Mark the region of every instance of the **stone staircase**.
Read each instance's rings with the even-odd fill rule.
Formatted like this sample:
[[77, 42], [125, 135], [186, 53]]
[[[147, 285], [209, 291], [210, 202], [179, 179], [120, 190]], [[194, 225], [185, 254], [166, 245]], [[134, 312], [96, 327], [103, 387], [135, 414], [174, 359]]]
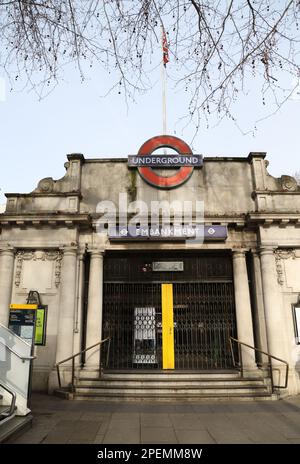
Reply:
[[76, 381], [75, 392], [70, 392], [64, 389], [56, 390], [55, 394], [65, 398], [77, 400], [115, 401], [150, 402], [172, 402], [176, 401], [189, 402], [197, 402], [201, 400], [226, 400], [230, 399], [241, 400], [264, 400], [277, 399], [277, 395], [272, 394], [269, 379], [261, 377], [240, 377], [239, 373], [234, 372], [218, 373], [187, 373], [176, 372], [143, 373], [139, 372], [129, 373], [104, 373], [100, 379], [85, 377], [79, 377]]
[[[3, 398], [0, 394], [0, 444], [10, 442], [32, 426], [32, 419], [33, 419], [31, 414], [24, 416], [16, 417], [15, 413], [9, 414], [10, 405], [3, 405], [2, 402]], [[17, 409], [15, 406], [15, 410]]]

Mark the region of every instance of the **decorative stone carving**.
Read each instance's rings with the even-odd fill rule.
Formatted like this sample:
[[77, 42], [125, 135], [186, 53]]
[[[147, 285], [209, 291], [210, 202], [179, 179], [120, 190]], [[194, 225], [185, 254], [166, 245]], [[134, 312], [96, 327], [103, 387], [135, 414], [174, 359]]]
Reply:
[[34, 252], [32, 251], [18, 251], [16, 255], [16, 265], [15, 282], [15, 286], [18, 287], [19, 287], [21, 279], [22, 269], [23, 260], [32, 260], [34, 256]]
[[275, 252], [276, 258], [281, 259], [288, 259], [290, 258], [295, 259], [296, 257], [296, 253], [294, 249], [277, 249]]
[[45, 178], [39, 181], [38, 185], [37, 190], [38, 191], [45, 193], [49, 193], [53, 192], [54, 186], [54, 180], [50, 177], [46, 178]]
[[62, 252], [57, 250], [49, 251], [37, 250], [35, 251], [18, 251], [16, 255], [16, 261], [15, 284], [16, 288], [20, 286], [22, 273], [23, 261], [31, 261], [29, 260], [35, 261], [39, 260], [46, 261], [55, 261], [55, 269], [54, 273], [55, 277], [54, 282], [56, 287], [58, 288], [60, 283], [61, 275], [61, 270]]
[[282, 286], [284, 285], [284, 272], [282, 263], [280, 259], [281, 258], [276, 258], [276, 262], [277, 278], [278, 283]]
[[17, 253], [16, 264], [15, 281], [15, 286], [19, 288], [21, 275], [22, 263], [22, 259]]
[[282, 188], [285, 191], [297, 191], [298, 189], [298, 185], [296, 179], [291, 176], [290, 176], [285, 175], [281, 176], [279, 180]]
[[61, 252], [57, 252], [57, 255], [55, 259], [56, 260], [55, 269], [55, 285], [58, 289], [60, 283], [61, 275], [62, 257], [63, 257]]
[[291, 250], [277, 249], [275, 252], [276, 267], [277, 273], [277, 280], [280, 285], [283, 286], [285, 281], [285, 277], [284, 266], [281, 260], [285, 260], [290, 258], [295, 259], [296, 255], [295, 250]]

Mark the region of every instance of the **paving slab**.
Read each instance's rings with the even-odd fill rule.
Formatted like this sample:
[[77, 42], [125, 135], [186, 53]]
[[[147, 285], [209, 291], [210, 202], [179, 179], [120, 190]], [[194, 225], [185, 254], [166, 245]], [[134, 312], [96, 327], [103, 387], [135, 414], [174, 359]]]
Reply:
[[103, 434], [98, 434], [94, 439], [93, 443], [96, 444], [102, 444], [103, 440], [105, 435]]
[[80, 420], [81, 421], [87, 421], [85, 420], [92, 421], [104, 421], [111, 417], [111, 415], [110, 413], [100, 412], [85, 412], [81, 415]]
[[198, 418], [196, 414], [170, 414], [170, 418], [172, 422], [174, 429], [179, 430], [189, 430], [187, 429], [196, 430], [202, 430], [206, 429], [206, 423]]
[[207, 430], [214, 441], [219, 444], [250, 444], [254, 442], [243, 432], [236, 427], [231, 426], [231, 427], [224, 428], [223, 426], [217, 425], [209, 425]]
[[178, 443], [182, 444], [231, 443], [300, 443], [300, 396], [277, 401], [259, 402], [254, 401], [244, 402], [231, 401], [225, 402], [202, 402], [198, 404], [175, 403], [162, 404], [140, 403], [111, 403], [79, 401], [71, 401], [40, 394], [33, 394], [31, 407], [33, 416], [32, 428], [19, 437], [15, 437], [10, 443], [61, 443], [134, 444], [146, 443], [151, 444], [169, 444]]
[[156, 426], [161, 427], [172, 427], [172, 422], [169, 414], [165, 413], [156, 413], [158, 414], [152, 413], [141, 413], [140, 417], [141, 423], [141, 427], [152, 427]]
[[173, 428], [169, 427], [143, 427], [141, 430], [141, 443], [169, 444], [173, 444], [178, 443], [177, 437]]
[[133, 421], [128, 420], [118, 421], [111, 420], [108, 425], [107, 430], [112, 430], [110, 429], [118, 430], [135, 429], [139, 429], [140, 427], [140, 422], [139, 420]]
[[102, 443], [105, 444], [135, 444], [140, 443], [140, 429], [138, 428], [124, 429], [120, 429], [110, 428], [106, 433], [103, 439]]
[[178, 443], [183, 444], [215, 444], [216, 442], [209, 432], [205, 430], [194, 430], [190, 429], [186, 430], [182, 429], [179, 431], [174, 430], [178, 440]]
[[[273, 428], [271, 424], [267, 422], [261, 414], [257, 413], [251, 416], [244, 414], [240, 416], [235, 419], [234, 425], [239, 428], [242, 433], [253, 443], [265, 444], [284, 443], [288, 442], [282, 433], [282, 429], [278, 427]], [[274, 421], [274, 415], [269, 417], [270, 421], [273, 419]]]

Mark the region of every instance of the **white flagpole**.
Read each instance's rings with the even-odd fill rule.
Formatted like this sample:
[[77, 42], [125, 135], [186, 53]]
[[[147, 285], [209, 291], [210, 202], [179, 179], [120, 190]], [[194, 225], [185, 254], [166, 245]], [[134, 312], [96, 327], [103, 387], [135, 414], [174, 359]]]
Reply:
[[[161, 40], [162, 46], [162, 63], [161, 68], [162, 88], [162, 115], [163, 131], [163, 135], [167, 135], [167, 121], [166, 100], [166, 68], [164, 62], [164, 40], [165, 34], [163, 26], [161, 27], [162, 37], [162, 42]], [[166, 154], [166, 148], [163, 149], [165, 156]]]
[[166, 102], [166, 70], [163, 60], [162, 62], [162, 107], [163, 131], [163, 135], [166, 135], [167, 133], [167, 121]]

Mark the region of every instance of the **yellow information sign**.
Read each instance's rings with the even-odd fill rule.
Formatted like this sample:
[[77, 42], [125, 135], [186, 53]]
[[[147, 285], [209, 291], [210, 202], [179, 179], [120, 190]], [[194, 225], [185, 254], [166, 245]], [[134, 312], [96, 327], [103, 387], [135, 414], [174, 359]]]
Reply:
[[[45, 345], [46, 335], [46, 320], [47, 306], [45, 306], [34, 304], [10, 304], [10, 309], [11, 313], [10, 318], [10, 326], [17, 334], [23, 338], [28, 338], [29, 329], [25, 329], [26, 325], [27, 327], [31, 326], [34, 331], [34, 345]], [[32, 340], [33, 332], [31, 332], [30, 340]], [[27, 336], [28, 337], [24, 336], [26, 331]]]
[[38, 305], [36, 304], [10, 304], [10, 309], [12, 310], [16, 310], [20, 309], [21, 310], [32, 309], [34, 310], [38, 308]]

